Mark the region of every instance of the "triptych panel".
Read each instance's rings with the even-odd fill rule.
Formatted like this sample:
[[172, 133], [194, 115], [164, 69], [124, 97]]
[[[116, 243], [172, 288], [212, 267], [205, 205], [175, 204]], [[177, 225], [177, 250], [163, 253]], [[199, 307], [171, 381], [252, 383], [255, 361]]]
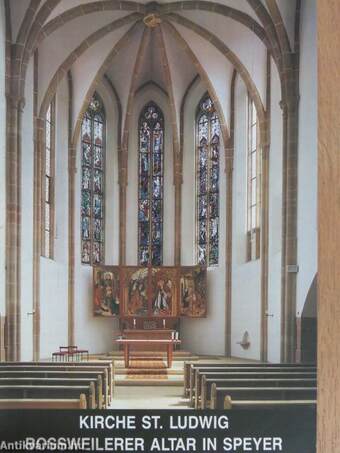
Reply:
[[94, 270], [94, 314], [98, 316], [118, 316], [122, 318], [136, 317], [153, 318], [164, 318], [169, 317], [173, 318], [181, 316], [190, 317], [205, 317], [207, 313], [207, 274], [206, 269], [199, 266], [179, 267], [102, 266], [96, 266]]

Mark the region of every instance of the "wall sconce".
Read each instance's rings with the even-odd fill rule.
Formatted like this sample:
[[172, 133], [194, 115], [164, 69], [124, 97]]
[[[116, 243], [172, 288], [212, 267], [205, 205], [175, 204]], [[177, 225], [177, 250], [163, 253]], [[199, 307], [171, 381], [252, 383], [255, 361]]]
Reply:
[[237, 342], [242, 348], [246, 350], [249, 349], [251, 342], [250, 344], [250, 339], [248, 331], [245, 331], [243, 335], [242, 340], [239, 342]]

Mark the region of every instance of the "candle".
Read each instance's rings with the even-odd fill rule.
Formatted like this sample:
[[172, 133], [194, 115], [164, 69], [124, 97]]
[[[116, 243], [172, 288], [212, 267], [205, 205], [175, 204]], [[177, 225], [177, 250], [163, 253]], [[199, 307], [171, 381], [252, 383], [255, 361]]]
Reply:
[[163, 319], [163, 328], [165, 328], [165, 319]]
[[179, 332], [176, 331], [176, 334], [175, 337], [177, 341], [179, 338]]
[[136, 319], [134, 317], [133, 323], [135, 329], [136, 326]]

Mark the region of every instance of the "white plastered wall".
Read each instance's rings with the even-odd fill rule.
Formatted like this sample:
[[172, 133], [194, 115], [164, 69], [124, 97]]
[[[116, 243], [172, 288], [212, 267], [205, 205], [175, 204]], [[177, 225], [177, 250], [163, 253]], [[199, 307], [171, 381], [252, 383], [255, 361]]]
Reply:
[[301, 6], [301, 26], [300, 30], [301, 36], [300, 85], [299, 140], [298, 185], [298, 257], [299, 271], [297, 281], [297, 316], [300, 316], [310, 287], [317, 271], [317, 93], [317, 44], [316, 21], [316, 0], [303, 0]]
[[128, 265], [136, 265], [138, 261], [138, 157], [138, 128], [139, 116], [143, 108], [148, 102], [153, 101], [159, 106], [164, 115], [165, 126], [164, 147], [164, 212], [163, 235], [163, 265], [174, 265], [174, 209], [175, 197], [173, 179], [173, 158], [172, 135], [170, 106], [167, 96], [156, 87], [152, 85], [147, 87], [137, 94], [133, 108], [133, 113], [130, 125], [129, 145], [128, 168], [127, 205], [127, 240], [126, 261]]
[[[246, 262], [246, 249], [247, 183], [247, 89], [242, 80], [238, 77], [236, 82], [235, 93], [235, 132], [233, 198], [233, 214], [232, 231], [233, 239], [232, 262], [232, 307], [231, 352], [232, 356], [255, 359], [260, 359], [260, 326], [261, 296], [261, 269], [260, 260]], [[249, 333], [250, 345], [249, 349], [244, 349], [237, 343], [242, 341], [243, 336], [246, 331]]]
[[[222, 144], [220, 157], [220, 233], [219, 266], [208, 268], [208, 313], [206, 319], [181, 319], [182, 348], [198, 354], [212, 354], [223, 355], [225, 351], [225, 253], [226, 211], [225, 207], [226, 193], [226, 180], [224, 150]], [[197, 263], [195, 241], [196, 243], [195, 224], [196, 211], [195, 166], [196, 159], [195, 146], [195, 120], [197, 107], [207, 88], [201, 82], [197, 82], [191, 90], [186, 102], [184, 112], [184, 149], [183, 172], [182, 203], [182, 265], [192, 265]]]
[[5, 84], [5, 52], [6, 28], [5, 19], [4, 2], [0, 2], [0, 7], [0, 312], [2, 316], [5, 314], [5, 239], [6, 217], [6, 166], [5, 162], [6, 156], [6, 107]]
[[[80, 219], [81, 168], [80, 137], [77, 148], [77, 171], [75, 181], [75, 342], [80, 347], [89, 349], [91, 353], [99, 353], [111, 351], [113, 347], [113, 337], [118, 328], [118, 321], [112, 318], [96, 317], [93, 314], [93, 270], [91, 266], [81, 264]], [[105, 84], [100, 84], [97, 88], [97, 92], [102, 99], [105, 107], [107, 132], [106, 139], [106, 162], [105, 185], [106, 196], [105, 205], [105, 264], [117, 265], [119, 257], [118, 233], [119, 229], [119, 202], [117, 137], [118, 111], [116, 101], [111, 90]], [[77, 84], [77, 78], [72, 83]]]

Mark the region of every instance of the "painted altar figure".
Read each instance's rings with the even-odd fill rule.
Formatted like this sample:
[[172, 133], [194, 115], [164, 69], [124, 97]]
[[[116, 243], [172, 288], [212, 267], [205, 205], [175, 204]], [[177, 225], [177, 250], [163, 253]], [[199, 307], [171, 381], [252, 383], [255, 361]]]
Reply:
[[115, 286], [115, 282], [113, 278], [113, 274], [110, 272], [106, 272], [104, 275], [104, 296], [105, 306], [106, 306], [108, 310], [110, 315], [118, 315], [119, 313], [119, 300]]
[[189, 267], [184, 269], [180, 279], [180, 316], [197, 317], [205, 317], [207, 310], [206, 306], [207, 304], [206, 275], [206, 270], [199, 267]]
[[96, 315], [107, 316], [114, 316], [119, 315], [120, 300], [119, 299], [119, 276], [114, 274], [113, 272], [104, 271], [97, 269], [95, 275], [94, 298], [94, 311]]
[[148, 308], [147, 287], [147, 269], [141, 269], [136, 271], [129, 277], [128, 286], [127, 315], [139, 316], [143, 316], [147, 315]]
[[168, 295], [166, 291], [165, 290], [165, 284], [164, 280], [159, 280], [157, 284], [158, 287], [156, 297], [154, 301], [153, 308], [154, 314], [158, 314], [169, 309], [168, 300], [167, 302]]
[[175, 290], [171, 275], [170, 275], [165, 271], [158, 271], [158, 273], [155, 269], [153, 270], [154, 274], [153, 292], [152, 299], [152, 309], [153, 315], [162, 316], [170, 316], [172, 313], [174, 292]]

